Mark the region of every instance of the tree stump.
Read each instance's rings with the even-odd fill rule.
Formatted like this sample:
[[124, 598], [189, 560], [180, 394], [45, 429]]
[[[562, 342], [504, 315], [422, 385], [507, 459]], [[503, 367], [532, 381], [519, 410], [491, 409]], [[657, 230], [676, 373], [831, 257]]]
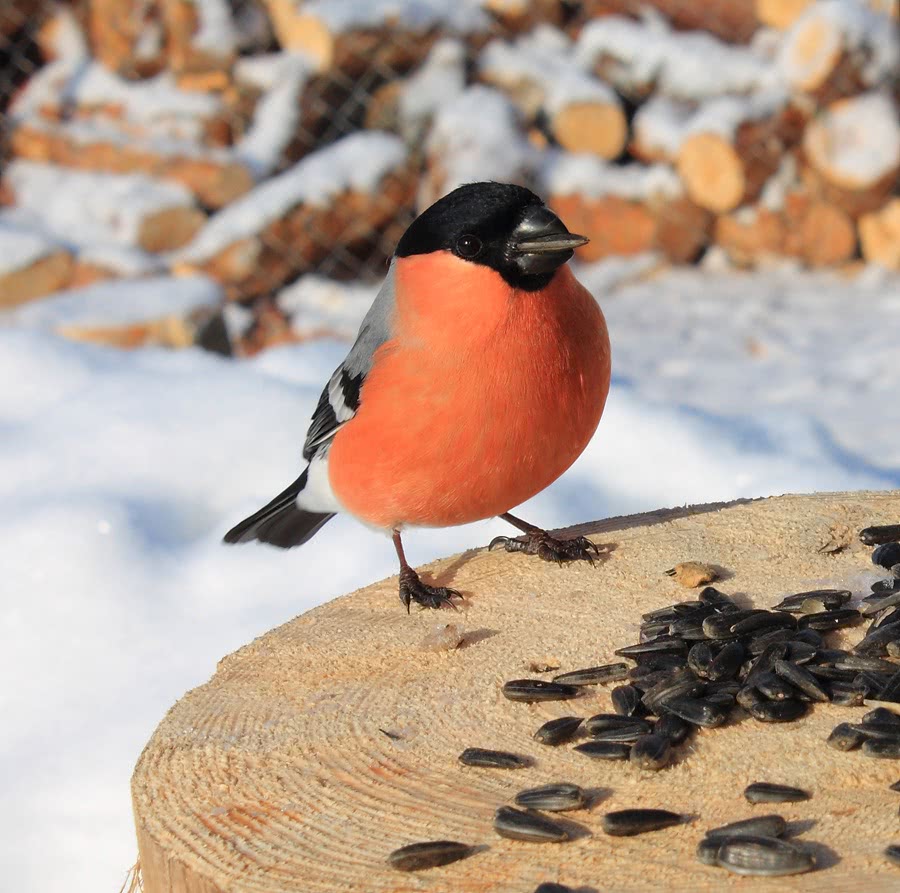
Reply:
[[[403, 612], [393, 577], [311, 610], [221, 660], [213, 680], [189, 693], [170, 710], [142, 754], [131, 782], [145, 893], [401, 891], [524, 893], [549, 880], [597, 890], [712, 890], [743, 883], [695, 860], [695, 847], [707, 829], [754, 814], [777, 812], [808, 827], [800, 839], [815, 843], [819, 870], [790, 881], [754, 879], [753, 891], [896, 889], [896, 869], [881, 854], [897, 837], [896, 762], [831, 750], [824, 741], [835, 724], [861, 717], [860, 709], [820, 705], [798, 723], [762, 724], [746, 720], [699, 732], [670, 768], [650, 774], [628, 764], [595, 762], [567, 747], [545, 747], [531, 738], [538, 725], [555, 716], [609, 712], [609, 686], [588, 687], [577, 700], [528, 705], [504, 700], [500, 690], [505, 680], [594, 665], [613, 659], [613, 650], [637, 639], [640, 614], [696, 595], [663, 574], [676, 563], [694, 558], [722, 568], [720, 587], [746, 605], [771, 606], [785, 594], [826, 585], [867, 591], [876, 571], [856, 533], [866, 525], [900, 521], [900, 491], [792, 496], [660, 511], [573, 528], [609, 548], [601, 564], [558, 567], [523, 555], [477, 550], [439, 561], [425, 575], [464, 591], [468, 603], [458, 612]], [[598, 792], [593, 809], [566, 814], [591, 832], [569, 843], [544, 846], [499, 838], [492, 829], [492, 814], [523, 788], [564, 779]], [[416, 874], [395, 872], [384, 862], [392, 849], [434, 838], [459, 840], [483, 847], [468, 860]], [[607, 838], [599, 824], [605, 811], [639, 806], [665, 808], [696, 817], [688, 824], [634, 838]], [[761, 780], [799, 786], [813, 793], [808, 802], [753, 808], [741, 796], [746, 784]], [[456, 759], [469, 746], [505, 749], [533, 757], [534, 767], [517, 771], [464, 767]], [[463, 642], [453, 650], [432, 650], [425, 638], [448, 622], [460, 627]], [[860, 628], [836, 634], [841, 643], [859, 640]]]

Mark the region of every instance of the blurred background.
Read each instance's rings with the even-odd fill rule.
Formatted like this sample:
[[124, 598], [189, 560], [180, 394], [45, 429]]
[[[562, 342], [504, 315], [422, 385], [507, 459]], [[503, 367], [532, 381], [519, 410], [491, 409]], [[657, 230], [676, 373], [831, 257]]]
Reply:
[[[594, 443], [567, 475], [521, 511], [548, 528], [660, 507], [774, 493], [900, 486], [900, 121], [900, 38], [893, 0], [249, 0], [5, 0], [0, 10], [0, 561], [3, 570], [1, 794], [12, 806], [0, 820], [0, 858], [9, 890], [118, 890], [135, 855], [127, 779], [141, 748], [169, 704], [212, 674], [217, 658], [311, 606], [396, 572], [390, 542], [348, 519], [336, 519], [303, 549], [283, 552], [257, 544], [226, 548], [220, 536], [297, 476], [304, 433], [321, 388], [350, 345], [398, 239], [416, 213], [463, 182], [491, 179], [521, 183], [538, 191], [572, 229], [592, 238], [573, 263], [606, 312], [613, 344], [613, 389]], [[405, 545], [416, 564], [484, 543], [507, 528], [495, 521], [453, 530], [410, 532]], [[406, 615], [388, 589], [398, 623], [435, 624], [433, 614]], [[597, 570], [599, 606], [616, 604]]]

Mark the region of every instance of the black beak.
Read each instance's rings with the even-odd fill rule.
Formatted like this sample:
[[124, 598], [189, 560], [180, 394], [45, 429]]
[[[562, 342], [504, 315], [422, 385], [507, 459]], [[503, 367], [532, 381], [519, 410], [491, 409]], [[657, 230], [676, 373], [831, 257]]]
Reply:
[[513, 231], [509, 240], [509, 250], [511, 258], [522, 273], [528, 275], [546, 274], [554, 271], [573, 256], [574, 249], [587, 243], [589, 239], [583, 236], [570, 233], [560, 219], [544, 205], [533, 205], [527, 209], [523, 218]]

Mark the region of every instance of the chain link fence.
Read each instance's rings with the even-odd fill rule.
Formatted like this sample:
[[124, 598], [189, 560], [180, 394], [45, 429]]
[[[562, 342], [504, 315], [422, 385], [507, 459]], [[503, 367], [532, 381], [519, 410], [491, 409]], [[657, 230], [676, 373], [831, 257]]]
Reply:
[[[309, 273], [340, 280], [378, 280], [399, 236], [420, 208], [466, 179], [516, 180], [539, 190], [570, 225], [593, 239], [582, 260], [651, 252], [673, 263], [694, 263], [714, 251], [736, 266], [754, 267], [780, 257], [810, 266], [838, 266], [865, 260], [897, 265], [892, 243], [897, 223], [897, 22], [887, 1], [784, 3], [761, 0], [534, 0], [484, 0], [458, 3], [267, 0], [9, 0], [0, 7], [0, 108], [4, 172], [0, 193], [0, 248], [30, 239], [31, 251], [10, 249], [0, 277], [0, 307], [98, 281], [200, 272], [219, 282], [227, 300], [253, 308], [256, 327], [283, 333], [277, 295]], [[861, 141], [871, 157], [854, 168], [848, 157]]]

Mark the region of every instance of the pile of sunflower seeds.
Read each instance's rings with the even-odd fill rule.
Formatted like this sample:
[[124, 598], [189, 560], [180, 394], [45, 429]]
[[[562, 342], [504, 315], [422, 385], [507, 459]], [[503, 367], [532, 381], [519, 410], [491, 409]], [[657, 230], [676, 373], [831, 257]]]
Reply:
[[[871, 561], [891, 574], [873, 585], [857, 610], [848, 606], [852, 593], [845, 589], [821, 589], [787, 595], [771, 609], [743, 609], [721, 590], [707, 585], [695, 599], [643, 614], [639, 640], [614, 652], [623, 661], [562, 673], [551, 680], [517, 679], [504, 683], [502, 694], [512, 701], [531, 702], [574, 699], [589, 685], [620, 683], [610, 692], [614, 712], [587, 717], [566, 716], [545, 722], [532, 736], [540, 743], [554, 748], [584, 737], [573, 749], [591, 759], [627, 760], [643, 770], [658, 771], [670, 764], [676, 749], [697, 729], [721, 726], [738, 707], [761, 723], [798, 721], [817, 701], [857, 707], [874, 700], [884, 704], [865, 714], [860, 723], [841, 723], [827, 741], [840, 750], [859, 748], [868, 756], [900, 759], [900, 665], [891, 660], [900, 656], [900, 525], [867, 528], [860, 533], [861, 542], [875, 547]], [[809, 871], [816, 863], [803, 847], [781, 840], [785, 824], [781, 816], [765, 816], [711, 830], [698, 847], [698, 860], [740, 874], [775, 876]], [[506, 805], [497, 810], [493, 827], [500, 836], [533, 842], [563, 842], [576, 836], [580, 827], [540, 814], [586, 808], [588, 796], [576, 784], [560, 783], [520, 791], [514, 808]], [[472, 854], [474, 847], [454, 842], [441, 841], [402, 848], [390, 856], [392, 866], [406, 870], [443, 865]], [[640, 834], [682, 823], [686, 818], [664, 810], [630, 809], [604, 815], [603, 830], [613, 836]], [[462, 764], [516, 770], [533, 764], [529, 758], [510, 753], [470, 748], [459, 756]], [[750, 803], [808, 799], [806, 792], [760, 782], [744, 791]], [[872, 618], [863, 639], [849, 651], [829, 646], [827, 633], [862, 623]], [[562, 893], [569, 888], [548, 882], [535, 891]], [[900, 865], [900, 846], [886, 849], [886, 858]], [[427, 860], [427, 846], [433, 847], [433, 862]]]

